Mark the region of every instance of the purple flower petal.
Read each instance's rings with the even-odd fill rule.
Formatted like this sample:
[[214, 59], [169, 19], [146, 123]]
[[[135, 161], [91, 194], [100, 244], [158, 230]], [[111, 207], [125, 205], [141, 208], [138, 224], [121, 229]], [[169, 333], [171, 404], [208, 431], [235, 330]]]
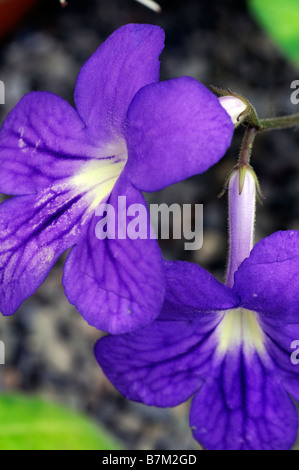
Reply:
[[[213, 334], [222, 317], [216, 310], [227, 308], [231, 308], [238, 303], [239, 299], [227, 288], [219, 283], [208, 273], [198, 266], [180, 262], [165, 262], [168, 282], [168, 294], [161, 313], [157, 320], [150, 325], [131, 334], [105, 337], [98, 342], [95, 350], [96, 358], [107, 376], [120, 392], [130, 399], [157, 406], [174, 406], [188, 399], [199, 387], [205, 370], [210, 368], [210, 361], [217, 345], [217, 338]], [[189, 296], [183, 297], [183, 305], [176, 304], [176, 298], [180, 297], [187, 286]], [[194, 282], [191, 291], [187, 285], [188, 277], [192, 273]], [[196, 301], [203, 300], [202, 312], [195, 308]], [[207, 298], [203, 299], [205, 291]]]
[[167, 282], [166, 298], [160, 315], [153, 323], [132, 333], [115, 336], [107, 336], [99, 340], [95, 348], [96, 359], [106, 375], [119, 391], [128, 398], [150, 405], [165, 407], [178, 405], [195, 394], [191, 409], [190, 424], [196, 439], [208, 449], [289, 449], [295, 441], [297, 430], [297, 412], [288, 393], [292, 393], [297, 398], [299, 393], [298, 372], [291, 360], [291, 343], [299, 334], [299, 325], [277, 325], [276, 319], [257, 314], [239, 306], [239, 299], [232, 290], [219, 283], [198, 266], [179, 262], [166, 262]]
[[166, 261], [165, 266], [167, 278], [167, 300], [172, 303], [176, 303], [181, 306], [194, 308], [197, 312], [210, 310], [215, 311], [228, 309], [239, 306], [240, 299], [231, 289], [217, 281], [210, 273], [199, 266], [188, 262], [175, 261]]
[[[74, 304], [87, 321], [92, 325], [102, 330], [115, 334], [129, 331], [149, 323], [155, 319], [159, 313], [164, 297], [165, 285], [162, 258], [156, 239], [129, 239], [108, 239], [101, 240], [96, 237], [96, 226], [100, 219], [93, 217], [86, 235], [71, 251], [65, 264], [63, 280], [66, 295], [70, 303]], [[144, 199], [140, 192], [131, 186], [124, 187], [121, 177], [108, 201], [115, 209], [116, 216], [121, 213], [117, 208], [119, 194], [126, 197], [126, 207], [134, 203], [140, 203], [144, 209], [148, 225], [149, 223], [149, 216]], [[116, 235], [118, 236], [118, 225], [116, 220]]]
[[107, 336], [98, 341], [95, 348], [96, 359], [106, 375], [116, 388], [127, 398], [150, 405], [165, 407], [178, 405], [188, 399], [200, 386], [204, 372], [210, 365], [210, 361], [216, 346], [216, 341], [212, 334], [220, 320], [219, 315], [209, 312], [192, 319], [180, 312], [170, 304], [166, 304], [163, 309], [163, 315], [150, 325], [133, 333], [116, 336]]
[[270, 319], [265, 317], [259, 320], [267, 339], [266, 344], [267, 350], [282, 380], [283, 385], [288, 392], [299, 402], [299, 322], [296, 324], [286, 324], [282, 325], [280, 321], [276, 322], [276, 318]]
[[37, 191], [77, 172], [82, 165], [91, 158], [100, 156], [99, 146], [91, 142], [83, 123], [74, 109], [63, 99], [53, 94], [45, 92], [33, 92], [24, 96], [8, 116], [4, 123], [0, 132], [0, 192], [12, 195], [18, 195], [34, 193]]
[[194, 436], [203, 446], [210, 450], [278, 450], [289, 449], [295, 441], [297, 433], [297, 414], [295, 406], [283, 386], [255, 353], [247, 355], [240, 349], [238, 355], [235, 351], [226, 355], [219, 369], [219, 376], [209, 377], [193, 400], [191, 408], [190, 421]]
[[221, 106], [217, 97], [193, 78], [184, 77], [146, 86], [137, 93], [130, 106], [128, 113], [127, 143], [128, 149], [128, 170], [132, 176], [132, 181], [135, 186], [144, 191], [155, 191], [196, 174], [201, 173], [220, 160], [230, 144], [234, 128], [230, 117]]
[[79, 114], [86, 125], [103, 140], [113, 137], [123, 135], [126, 116], [128, 108], [133, 97], [140, 88], [148, 84], [159, 80], [159, 56], [164, 46], [164, 31], [157, 26], [142, 24], [128, 24], [118, 29], [102, 44], [81, 69], [77, 80], [74, 98]]
[[19, 196], [3, 202], [0, 206], [0, 309], [4, 315], [10, 315], [17, 309], [26, 298], [33, 294], [45, 279], [50, 269], [61, 254], [76, 243], [81, 234], [81, 228], [82, 218], [86, 210], [86, 202], [82, 196], [74, 195], [71, 191], [58, 186], [40, 193], [38, 197], [35, 195]]
[[255, 245], [249, 257], [241, 265], [235, 275], [234, 291], [240, 296], [245, 307], [266, 316], [275, 317], [277, 322], [286, 323], [298, 323], [299, 289], [299, 231], [280, 231], [264, 239]]

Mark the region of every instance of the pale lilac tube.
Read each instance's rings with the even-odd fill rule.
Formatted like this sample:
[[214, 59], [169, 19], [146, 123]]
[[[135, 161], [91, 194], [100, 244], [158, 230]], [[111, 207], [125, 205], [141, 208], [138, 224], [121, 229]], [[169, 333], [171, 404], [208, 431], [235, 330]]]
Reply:
[[[253, 174], [246, 167], [235, 171], [231, 176], [229, 182], [228, 194], [229, 200], [229, 254], [226, 278], [226, 285], [233, 288], [234, 280], [234, 275], [237, 270], [244, 259], [248, 257], [253, 246], [254, 240], [254, 227], [255, 217], [256, 195], [256, 184]], [[240, 184], [239, 180], [241, 176], [245, 178], [241, 194], [240, 193]]]

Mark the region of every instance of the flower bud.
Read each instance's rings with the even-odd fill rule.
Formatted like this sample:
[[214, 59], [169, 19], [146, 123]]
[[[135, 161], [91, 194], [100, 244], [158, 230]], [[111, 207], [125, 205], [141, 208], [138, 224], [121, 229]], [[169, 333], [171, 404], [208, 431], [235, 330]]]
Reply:
[[238, 119], [241, 114], [247, 109], [247, 104], [242, 100], [234, 96], [221, 96], [219, 99], [221, 105], [226, 111], [230, 116], [234, 125], [235, 125], [241, 122]]
[[244, 259], [248, 257], [253, 246], [254, 236], [255, 209], [256, 203], [256, 181], [253, 172], [246, 167], [242, 167], [232, 173], [229, 182], [228, 192], [229, 204], [229, 256], [227, 270], [226, 283], [229, 287], [233, 287], [234, 281], [234, 275]]

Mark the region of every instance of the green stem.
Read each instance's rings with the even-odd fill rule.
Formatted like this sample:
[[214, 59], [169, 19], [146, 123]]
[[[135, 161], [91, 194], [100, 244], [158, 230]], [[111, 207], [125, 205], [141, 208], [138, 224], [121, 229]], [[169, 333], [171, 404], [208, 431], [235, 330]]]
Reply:
[[250, 162], [251, 152], [252, 154], [253, 143], [258, 132], [258, 129], [254, 127], [248, 127], [245, 132], [240, 151], [239, 156], [238, 162], [238, 166], [249, 166]]
[[299, 114], [293, 114], [293, 115], [259, 120], [259, 124], [258, 131], [260, 132], [270, 130], [280, 129], [292, 127], [297, 126], [299, 125]]

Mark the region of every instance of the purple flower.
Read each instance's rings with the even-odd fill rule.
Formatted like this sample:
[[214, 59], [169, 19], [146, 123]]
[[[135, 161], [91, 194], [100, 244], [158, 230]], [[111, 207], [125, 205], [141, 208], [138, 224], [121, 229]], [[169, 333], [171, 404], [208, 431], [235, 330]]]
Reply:
[[104, 337], [97, 343], [95, 351], [96, 357], [105, 374], [118, 390], [129, 399], [160, 407], [170, 407], [178, 405], [194, 395], [190, 416], [190, 423], [195, 438], [207, 449], [287, 449], [293, 444], [297, 434], [297, 413], [289, 394], [299, 401], [299, 366], [291, 363], [292, 342], [299, 339], [299, 232], [288, 231], [276, 233], [258, 243], [237, 271], [233, 288], [222, 285], [205, 270], [191, 263], [177, 262], [166, 262], [168, 285], [165, 301], [160, 316], [150, 325], [133, 333]]
[[[230, 206], [231, 237], [229, 270], [226, 285], [221, 284], [210, 274], [199, 266], [185, 262], [166, 262], [167, 288], [164, 304], [159, 317], [150, 325], [133, 333], [103, 337], [97, 344], [95, 350], [96, 357], [106, 375], [120, 392], [130, 399], [154, 406], [169, 407], [178, 405], [193, 396], [190, 417], [190, 423], [195, 438], [207, 449], [289, 449], [294, 442], [297, 434], [297, 412], [289, 394], [299, 401], [299, 360], [292, 361], [293, 347], [299, 344], [299, 231], [277, 232], [256, 244], [249, 255], [246, 248], [252, 244], [252, 224], [254, 212], [251, 203], [252, 177], [247, 172], [244, 193], [238, 196], [239, 205], [233, 197]], [[234, 223], [237, 210], [243, 208], [239, 227]], [[234, 174], [232, 180], [235, 191], [236, 183]], [[244, 221], [247, 217], [247, 230]]]
[[74, 97], [76, 110], [58, 96], [45, 92], [36, 92], [26, 95], [6, 118], [0, 133], [0, 192], [15, 196], [0, 205], [0, 309], [5, 316], [14, 313], [24, 300], [36, 291], [60, 255], [71, 247], [64, 269], [63, 282], [67, 299], [75, 305], [87, 321], [98, 328], [114, 333], [126, 332], [152, 321], [158, 314], [164, 298], [165, 284], [161, 254], [156, 239], [114, 239], [97, 240], [95, 233], [96, 219], [95, 211], [99, 203], [108, 202], [116, 208], [119, 195], [126, 196], [127, 205], [134, 203], [145, 204], [141, 191], [155, 191], [195, 174], [205, 171], [222, 157], [230, 143], [233, 127], [229, 116], [212, 93], [192, 78], [186, 77], [159, 83], [159, 55], [163, 47], [164, 33], [158, 26], [132, 24], [120, 28], [106, 40], [81, 69], [77, 80]]

